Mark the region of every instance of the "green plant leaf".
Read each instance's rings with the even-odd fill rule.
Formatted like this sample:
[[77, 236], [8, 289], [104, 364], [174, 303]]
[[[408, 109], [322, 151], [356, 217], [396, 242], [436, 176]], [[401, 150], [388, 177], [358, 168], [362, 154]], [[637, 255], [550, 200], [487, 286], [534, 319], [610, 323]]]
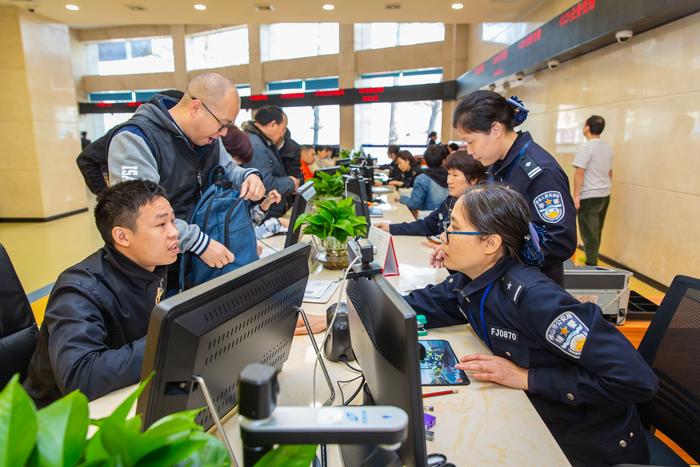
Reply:
[[[137, 415], [127, 421], [127, 417], [131, 408], [152, 378], [153, 372], [143, 381], [142, 381], [135, 391], [120, 404], [114, 412], [107, 417], [100, 419], [98, 429], [88, 442], [85, 451], [84, 459], [87, 464], [109, 460], [111, 454], [106, 448], [103, 442], [103, 434], [106, 430], [112, 432], [117, 431], [125, 433], [124, 436], [139, 434], [141, 427], [141, 417]], [[114, 427], [121, 426], [121, 430]]]
[[74, 466], [82, 455], [86, 444], [89, 414], [87, 397], [79, 391], [74, 391], [69, 394], [38, 411], [37, 415], [38, 423], [37, 443], [38, 459], [39, 464], [43, 466]]
[[177, 464], [186, 460], [195, 452], [206, 445], [206, 440], [202, 439], [190, 439], [188, 436], [187, 438], [169, 443], [163, 445], [153, 450], [148, 454], [138, 460], [138, 464], [132, 464], [140, 467], [147, 466], [171, 466]]
[[337, 229], [339, 229], [347, 233], [347, 235], [352, 236], [355, 234], [355, 228], [351, 222], [347, 219], [339, 220], [336, 224]]
[[316, 455], [317, 445], [280, 445], [278, 448], [274, 449], [263, 456], [255, 465], [255, 467], [276, 467], [280, 466], [291, 467], [308, 467], [311, 463]]
[[26, 463], [34, 448], [37, 436], [37, 419], [35, 405], [19, 382], [19, 375], [15, 374], [0, 393], [0, 467], [21, 466]]
[[180, 466], [188, 466], [229, 467], [232, 463], [224, 443], [218, 437], [202, 432], [196, 432], [191, 435], [190, 439], [202, 439], [206, 440], [206, 444], [194, 452], [184, 461], [180, 463]]

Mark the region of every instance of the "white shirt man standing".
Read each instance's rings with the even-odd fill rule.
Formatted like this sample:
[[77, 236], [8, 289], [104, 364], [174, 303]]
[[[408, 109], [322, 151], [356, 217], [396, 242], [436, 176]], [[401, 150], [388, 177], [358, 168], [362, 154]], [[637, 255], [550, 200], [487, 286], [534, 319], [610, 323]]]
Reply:
[[573, 197], [578, 216], [579, 228], [584, 245], [587, 265], [596, 265], [605, 217], [609, 205], [612, 180], [612, 169], [613, 151], [611, 146], [599, 138], [605, 127], [605, 121], [602, 116], [594, 115], [586, 120], [583, 133], [587, 140], [579, 149], [573, 163], [575, 168]]

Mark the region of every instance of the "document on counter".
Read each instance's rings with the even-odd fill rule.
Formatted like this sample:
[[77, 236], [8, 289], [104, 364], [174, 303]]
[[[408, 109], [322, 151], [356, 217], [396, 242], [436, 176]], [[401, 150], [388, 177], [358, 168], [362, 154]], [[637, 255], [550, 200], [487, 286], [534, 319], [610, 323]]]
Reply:
[[339, 285], [337, 280], [332, 281], [328, 280], [309, 280], [304, 295], [303, 302], [310, 303], [327, 303], [333, 295]]

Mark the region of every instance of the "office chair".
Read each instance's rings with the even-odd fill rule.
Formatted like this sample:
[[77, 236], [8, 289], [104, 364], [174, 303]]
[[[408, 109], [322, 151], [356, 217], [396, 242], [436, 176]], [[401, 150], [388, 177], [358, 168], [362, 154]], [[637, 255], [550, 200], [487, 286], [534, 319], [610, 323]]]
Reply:
[[20, 373], [20, 381], [24, 380], [29, 363], [36, 346], [38, 335], [38, 328], [26, 295], [5, 248], [0, 243], [0, 361], [0, 388], [3, 388], [15, 373]]
[[[686, 276], [676, 276], [655, 315], [639, 346], [639, 352], [659, 377], [659, 391], [651, 401], [638, 405], [643, 424], [650, 430], [659, 429], [697, 461], [700, 461], [700, 279], [691, 278]], [[660, 440], [648, 433], [651, 455], [651, 464], [674, 466], [687, 464]]]

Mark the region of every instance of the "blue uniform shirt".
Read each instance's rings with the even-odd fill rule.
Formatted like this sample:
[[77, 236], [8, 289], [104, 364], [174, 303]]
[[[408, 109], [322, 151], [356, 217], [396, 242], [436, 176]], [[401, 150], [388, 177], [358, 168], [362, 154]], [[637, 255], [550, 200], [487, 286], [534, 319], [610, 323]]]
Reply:
[[[588, 464], [647, 463], [649, 459], [648, 446], [642, 430], [635, 404], [652, 398], [659, 384], [656, 376], [633, 346], [614, 326], [604, 319], [599, 306], [589, 303], [581, 303], [546, 277], [540, 269], [505, 258], [473, 281], [461, 273], [452, 274], [442, 283], [414, 291], [405, 299], [417, 312], [426, 316], [428, 328], [468, 323], [495, 355], [508, 359], [523, 368], [529, 368], [527, 396], [569, 459]], [[483, 303], [483, 314], [479, 307], [487, 290], [488, 294]]]
[[451, 212], [454, 205], [457, 199], [449, 195], [442, 203], [439, 208], [431, 212], [427, 217], [415, 221], [389, 225], [389, 232], [393, 235], [439, 236], [443, 231], [443, 223], [450, 220]]
[[[541, 246], [544, 257], [543, 272], [559, 284], [563, 286], [563, 262], [572, 256], [575, 250], [577, 238], [576, 227], [576, 210], [571, 196], [568, 178], [554, 157], [534, 142], [529, 132], [519, 132], [517, 138], [504, 159], [489, 167], [487, 175], [489, 179], [503, 183], [522, 194], [525, 198], [531, 211], [531, 222], [544, 229], [544, 240]], [[527, 144], [528, 146], [524, 154], [520, 154], [521, 150]]]

